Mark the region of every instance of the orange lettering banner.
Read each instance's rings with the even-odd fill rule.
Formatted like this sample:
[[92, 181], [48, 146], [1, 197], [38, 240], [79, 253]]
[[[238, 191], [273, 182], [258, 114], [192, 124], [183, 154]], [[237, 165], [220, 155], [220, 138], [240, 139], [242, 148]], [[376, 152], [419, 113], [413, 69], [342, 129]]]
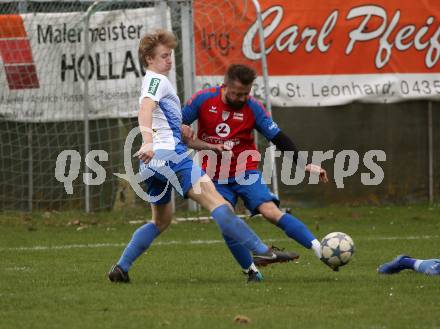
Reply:
[[[264, 40], [270, 78], [271, 93], [274, 103], [281, 106], [308, 105], [333, 105], [358, 100], [377, 102], [395, 101], [419, 97], [440, 99], [440, 0], [413, 1], [405, 0], [375, 0], [371, 1], [339, 0], [316, 0], [302, 1], [280, 0], [260, 0], [264, 34]], [[233, 1], [195, 0], [194, 12], [196, 71], [200, 87], [220, 79], [229, 63], [239, 62], [254, 66], [261, 75], [261, 53], [256, 12], [251, 1]]]

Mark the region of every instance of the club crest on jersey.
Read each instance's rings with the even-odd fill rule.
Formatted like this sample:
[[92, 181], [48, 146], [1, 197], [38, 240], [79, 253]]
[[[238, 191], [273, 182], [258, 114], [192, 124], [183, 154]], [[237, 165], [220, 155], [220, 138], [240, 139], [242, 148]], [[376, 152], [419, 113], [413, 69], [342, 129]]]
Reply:
[[233, 119], [243, 121], [243, 113], [239, 112], [234, 112], [233, 117]]
[[211, 106], [211, 109], [210, 107], [209, 112], [213, 113], [217, 113], [217, 107], [213, 106]]
[[150, 82], [150, 84], [148, 89], [148, 93], [155, 95], [157, 91], [160, 81], [160, 79], [156, 78], [152, 78]]
[[215, 129], [217, 134], [217, 135], [223, 138], [227, 137], [230, 134], [231, 130], [229, 125], [225, 123], [221, 123], [217, 125]]
[[222, 120], [225, 121], [229, 118], [230, 112], [226, 111], [223, 111], [222, 114]]

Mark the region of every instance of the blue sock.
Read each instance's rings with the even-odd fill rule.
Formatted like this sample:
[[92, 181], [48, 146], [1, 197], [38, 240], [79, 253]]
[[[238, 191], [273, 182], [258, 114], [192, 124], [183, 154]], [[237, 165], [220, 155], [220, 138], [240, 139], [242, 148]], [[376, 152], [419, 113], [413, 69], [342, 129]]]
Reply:
[[293, 239], [299, 243], [303, 246], [309, 249], [313, 246], [311, 242], [316, 239], [306, 226], [298, 219], [289, 214], [284, 214], [277, 223], [277, 226], [281, 228], [285, 232], [287, 236]]
[[254, 231], [230, 209], [228, 205], [224, 204], [213, 210], [211, 214], [214, 220], [220, 228], [223, 234], [236, 241], [248, 249], [258, 254], [266, 253], [270, 248], [262, 242], [260, 238], [256, 235]]
[[438, 259], [427, 259], [429, 260], [425, 260], [421, 261], [419, 265], [413, 268], [418, 272], [423, 273], [431, 275], [439, 275], [440, 273], [440, 260]]
[[406, 269], [414, 269], [414, 265], [416, 261], [417, 260], [409, 257], [404, 257], [399, 261], [399, 265], [400, 265]]
[[141, 254], [146, 251], [152, 242], [160, 233], [158, 229], [155, 224], [150, 222], [138, 228], [134, 233], [131, 240], [128, 244], [123, 253], [117, 264], [126, 272], [128, 272], [133, 263]]
[[251, 265], [253, 262], [253, 258], [250, 253], [248, 249], [240, 244], [236, 241], [224, 235], [223, 236], [223, 237], [229, 249], [236, 260], [240, 265], [243, 270], [247, 270]]

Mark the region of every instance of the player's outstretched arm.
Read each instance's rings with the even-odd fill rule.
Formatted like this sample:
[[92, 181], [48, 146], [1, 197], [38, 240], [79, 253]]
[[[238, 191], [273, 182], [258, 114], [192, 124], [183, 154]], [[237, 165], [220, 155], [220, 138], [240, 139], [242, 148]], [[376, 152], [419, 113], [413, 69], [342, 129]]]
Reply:
[[208, 143], [197, 138], [193, 139], [191, 139], [187, 141], [186, 141], [189, 147], [195, 150], [208, 150], [213, 151], [217, 153], [220, 153], [230, 151], [231, 149], [230, 147], [224, 144], [214, 144]]
[[181, 125], [181, 131], [183, 140], [187, 145], [190, 140], [194, 140], [196, 137], [194, 130], [191, 127], [191, 126], [184, 124]]
[[320, 182], [326, 183], [329, 181], [328, 179], [326, 170], [319, 166], [314, 164], [307, 164], [306, 168], [305, 168], [307, 173], [308, 172], [311, 174], [318, 174]]
[[297, 164], [299, 160], [305, 167], [305, 171], [311, 174], [318, 174], [321, 182], [327, 183], [328, 179], [326, 170], [317, 165], [311, 164], [306, 165], [306, 161], [303, 159], [298, 159], [299, 152], [296, 146], [292, 140], [285, 134], [280, 130], [271, 141], [279, 150], [284, 152], [289, 151], [293, 152], [293, 160]]
[[214, 151], [218, 153], [221, 153], [225, 151], [231, 151], [231, 147], [223, 143], [219, 144], [212, 144], [201, 140], [197, 138], [195, 134], [193, 129], [188, 125], [182, 124], [181, 129], [183, 140], [189, 147], [195, 150], [209, 150]]

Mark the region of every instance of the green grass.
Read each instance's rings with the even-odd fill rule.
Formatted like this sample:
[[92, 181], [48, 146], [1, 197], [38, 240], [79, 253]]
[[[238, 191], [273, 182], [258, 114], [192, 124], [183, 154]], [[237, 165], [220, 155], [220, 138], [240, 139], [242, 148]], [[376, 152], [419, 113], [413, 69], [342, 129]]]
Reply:
[[[222, 242], [194, 244], [194, 240], [219, 241], [220, 236], [215, 225], [211, 223], [177, 223], [157, 239], [149, 251], [139, 259], [130, 273], [132, 281], [130, 285], [112, 284], [106, 280], [105, 273], [118, 257], [137, 225], [130, 225], [127, 221], [144, 219], [147, 215], [145, 209], [132, 209], [124, 211], [86, 215], [74, 212], [25, 215], [6, 213], [0, 215], [0, 329], [33, 328], [237, 328], [241, 327], [260, 328], [440, 328], [439, 308], [440, 302], [440, 277], [431, 277], [408, 271], [392, 276], [379, 276], [376, 272], [377, 265], [389, 260], [401, 252], [424, 258], [439, 257], [440, 233], [440, 206], [420, 206], [381, 207], [300, 209], [294, 213], [305, 222], [319, 238], [332, 231], [343, 231], [353, 236], [357, 249], [354, 260], [338, 273], [333, 273], [316, 259], [311, 252], [288, 240], [281, 231], [259, 218], [249, 220], [250, 224], [264, 240], [274, 239], [276, 245], [298, 251], [302, 254], [299, 263], [280, 264], [263, 269], [265, 282], [248, 285]], [[250, 318], [250, 324], [238, 324], [233, 321], [238, 314]], [[76, 220], [82, 221], [81, 227], [71, 223]]]

